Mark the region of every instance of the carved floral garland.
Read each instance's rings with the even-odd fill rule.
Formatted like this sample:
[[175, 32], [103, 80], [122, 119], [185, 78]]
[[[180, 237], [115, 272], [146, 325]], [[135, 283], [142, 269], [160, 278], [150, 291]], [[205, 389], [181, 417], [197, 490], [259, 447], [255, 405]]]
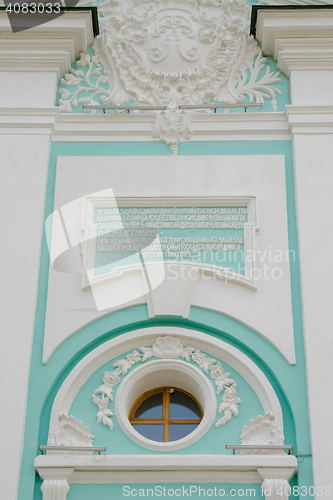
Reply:
[[[78, 87], [74, 90], [60, 89], [60, 110], [69, 112], [80, 104], [98, 104], [94, 98], [99, 97], [104, 105], [111, 104], [120, 105], [132, 100], [138, 104], [167, 106], [165, 111], [154, 112], [155, 118], [152, 135], [170, 146], [175, 155], [178, 150], [178, 143], [188, 140], [192, 137], [192, 118], [196, 110], [179, 110], [179, 104], [199, 105], [211, 101], [222, 103], [244, 103], [247, 96], [250, 102], [263, 103], [264, 99], [271, 99], [273, 110], [277, 110], [276, 94], [282, 93], [271, 84], [280, 82], [279, 73], [272, 73], [256, 41], [248, 36], [251, 11], [245, 0], [107, 0], [98, 6], [102, 28], [101, 35], [95, 39], [94, 56], [82, 53], [76, 67], [88, 67], [86, 74], [80, 69], [73, 69], [60, 82], [65, 87]], [[100, 88], [100, 84], [109, 84], [109, 89]], [[78, 99], [81, 93], [90, 95]], [[267, 72], [259, 76], [264, 67]], [[102, 65], [106, 75], [101, 75]]]
[[[216, 422], [216, 427], [223, 425], [231, 419], [233, 414], [236, 418], [238, 414], [238, 405], [241, 404], [241, 399], [236, 396], [236, 382], [229, 377], [230, 374], [225, 372], [220, 362], [213, 358], [209, 358], [199, 350], [191, 347], [185, 347], [181, 344], [180, 339], [168, 336], [158, 338], [152, 347], [140, 347], [139, 352], [135, 350], [122, 359], [112, 365], [117, 369], [113, 372], [104, 372], [103, 385], [97, 388], [92, 397], [93, 403], [97, 405], [99, 409], [97, 415], [97, 423], [102, 423], [113, 430], [113, 423], [111, 419], [113, 415], [112, 411], [108, 407], [109, 401], [113, 401], [113, 389], [120, 381], [119, 375], [125, 376], [128, 372], [135, 364], [144, 362], [148, 360], [153, 356], [159, 359], [176, 359], [180, 357], [188, 362], [192, 361], [199, 365], [204, 371], [208, 375], [214, 380], [217, 387], [216, 392], [218, 396], [224, 390], [222, 400], [218, 409], [219, 414], [223, 413], [223, 417]], [[98, 397], [99, 393], [102, 397]]]

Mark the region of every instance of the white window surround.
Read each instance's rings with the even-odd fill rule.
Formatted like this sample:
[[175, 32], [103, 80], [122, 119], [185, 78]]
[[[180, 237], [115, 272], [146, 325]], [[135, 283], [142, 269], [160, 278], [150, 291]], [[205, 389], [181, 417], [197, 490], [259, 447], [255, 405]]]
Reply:
[[[158, 336], [165, 335], [177, 336], [184, 345], [191, 346], [216, 358], [227, 364], [241, 375], [253, 389], [262, 405], [265, 413], [270, 412], [274, 414], [276, 424], [283, 431], [283, 417], [281, 407], [273, 388], [264, 373], [242, 352], [223, 341], [202, 332], [176, 327], [152, 327], [129, 332], [108, 341], [96, 348], [81, 360], [69, 374], [61, 386], [56, 396], [52, 407], [49, 430], [50, 432], [57, 426], [59, 413], [69, 414], [71, 405], [80, 389], [93, 373], [104, 364], [126, 352], [130, 351], [141, 346], [148, 346], [153, 344]], [[151, 361], [141, 367], [150, 370], [155, 361]], [[133, 370], [124, 380], [128, 379], [135, 370]], [[198, 396], [200, 403], [202, 402], [202, 396]], [[137, 396], [141, 395], [139, 386]], [[196, 397], [196, 393], [190, 391]]]
[[[213, 423], [216, 416], [217, 405], [215, 392], [212, 384], [204, 372], [198, 368], [181, 360], [163, 359], [149, 362], [141, 366], [136, 368], [125, 377], [118, 388], [115, 400], [115, 413], [118, 423], [124, 432], [131, 440], [147, 449], [165, 452], [179, 450], [192, 444], [199, 440], [209, 429]], [[145, 392], [163, 386], [167, 386], [174, 387], [185, 390], [196, 398], [202, 407], [204, 414], [202, 421], [195, 430], [183, 438], [179, 440], [171, 442], [156, 442], [146, 438], [135, 430], [128, 420], [130, 409], [137, 398]]]

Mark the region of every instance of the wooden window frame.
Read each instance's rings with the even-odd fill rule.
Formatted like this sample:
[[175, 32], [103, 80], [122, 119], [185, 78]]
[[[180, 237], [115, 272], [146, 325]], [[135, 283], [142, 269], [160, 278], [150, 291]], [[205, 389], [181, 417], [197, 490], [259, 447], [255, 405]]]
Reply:
[[[174, 388], [174, 390], [185, 394], [191, 398], [198, 406], [201, 412], [202, 417], [197, 419], [170, 419], [170, 387], [162, 387], [145, 392], [139, 396], [133, 404], [129, 413], [129, 422], [132, 424], [157, 424], [164, 425], [164, 442], [169, 442], [169, 424], [200, 424], [202, 420], [204, 414], [201, 406], [197, 399], [189, 393], [179, 388]], [[133, 418], [138, 408], [143, 402], [145, 400], [154, 395], [159, 393], [163, 393], [162, 404], [162, 418], [149, 418], [145, 419], [139, 418]]]

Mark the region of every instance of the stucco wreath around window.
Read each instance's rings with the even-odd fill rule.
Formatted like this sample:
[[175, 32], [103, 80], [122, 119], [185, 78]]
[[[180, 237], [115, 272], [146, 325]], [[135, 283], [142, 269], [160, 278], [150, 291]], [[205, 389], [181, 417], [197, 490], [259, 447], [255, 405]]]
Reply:
[[150, 347], [140, 347], [139, 351], [134, 350], [123, 359], [117, 361], [112, 365], [117, 369], [113, 372], [105, 372], [102, 385], [96, 389], [93, 395], [93, 403], [98, 406], [97, 419], [97, 423], [102, 423], [111, 430], [113, 429], [113, 423], [111, 418], [113, 414], [109, 407], [109, 402], [113, 400], [113, 388], [120, 383], [119, 375], [125, 376], [134, 365], [148, 361], [153, 357], [166, 360], [168, 359], [173, 360], [181, 358], [188, 363], [193, 362], [197, 364], [205, 374], [215, 381], [217, 396], [223, 392], [221, 403], [218, 408], [218, 413], [224, 415], [216, 423], [216, 427], [226, 424], [233, 417], [238, 415], [238, 406], [242, 401], [236, 394], [236, 382], [230, 378], [229, 373], [225, 372], [220, 361], [207, 356], [199, 350], [191, 347], [184, 347], [178, 338], [167, 336], [163, 337], [158, 337], [155, 343]]

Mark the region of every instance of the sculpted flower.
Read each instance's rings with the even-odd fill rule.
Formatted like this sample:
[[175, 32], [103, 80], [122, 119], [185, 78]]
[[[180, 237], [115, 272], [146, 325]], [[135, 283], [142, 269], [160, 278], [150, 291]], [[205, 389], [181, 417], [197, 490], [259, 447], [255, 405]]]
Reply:
[[250, 22], [250, 9], [244, 0], [232, 0], [234, 1], [227, 0], [223, 5], [227, 26], [229, 32], [236, 32], [242, 28], [247, 28]]
[[173, 338], [170, 336], [163, 337], [159, 337], [156, 342], [153, 346], [153, 352], [155, 357], [163, 359], [175, 359], [179, 357], [182, 353], [183, 347], [178, 338]]
[[221, 365], [219, 361], [211, 370], [211, 377], [214, 379], [220, 379], [224, 376], [229, 376], [229, 374], [225, 373], [224, 374], [224, 370]]
[[192, 360], [198, 364], [200, 367], [203, 364], [204, 360], [206, 357], [206, 355], [198, 350], [196, 350], [192, 355]]
[[142, 356], [138, 351], [134, 350], [133, 353], [127, 355], [127, 358], [131, 365], [132, 365], [141, 361], [141, 358]]
[[112, 387], [118, 384], [120, 381], [119, 377], [113, 372], [104, 372], [104, 375], [103, 380], [104, 384], [108, 385]]
[[214, 25], [205, 25], [199, 29], [199, 37], [201, 42], [204, 43], [212, 43], [215, 39], [215, 34], [216, 27], [215, 23]]
[[113, 387], [119, 383], [120, 381], [119, 377], [117, 376], [115, 372], [106, 372], [108, 371], [104, 372], [103, 383], [95, 392], [95, 394], [102, 394], [102, 396], [106, 395], [109, 400], [113, 401], [113, 397], [112, 388]]

